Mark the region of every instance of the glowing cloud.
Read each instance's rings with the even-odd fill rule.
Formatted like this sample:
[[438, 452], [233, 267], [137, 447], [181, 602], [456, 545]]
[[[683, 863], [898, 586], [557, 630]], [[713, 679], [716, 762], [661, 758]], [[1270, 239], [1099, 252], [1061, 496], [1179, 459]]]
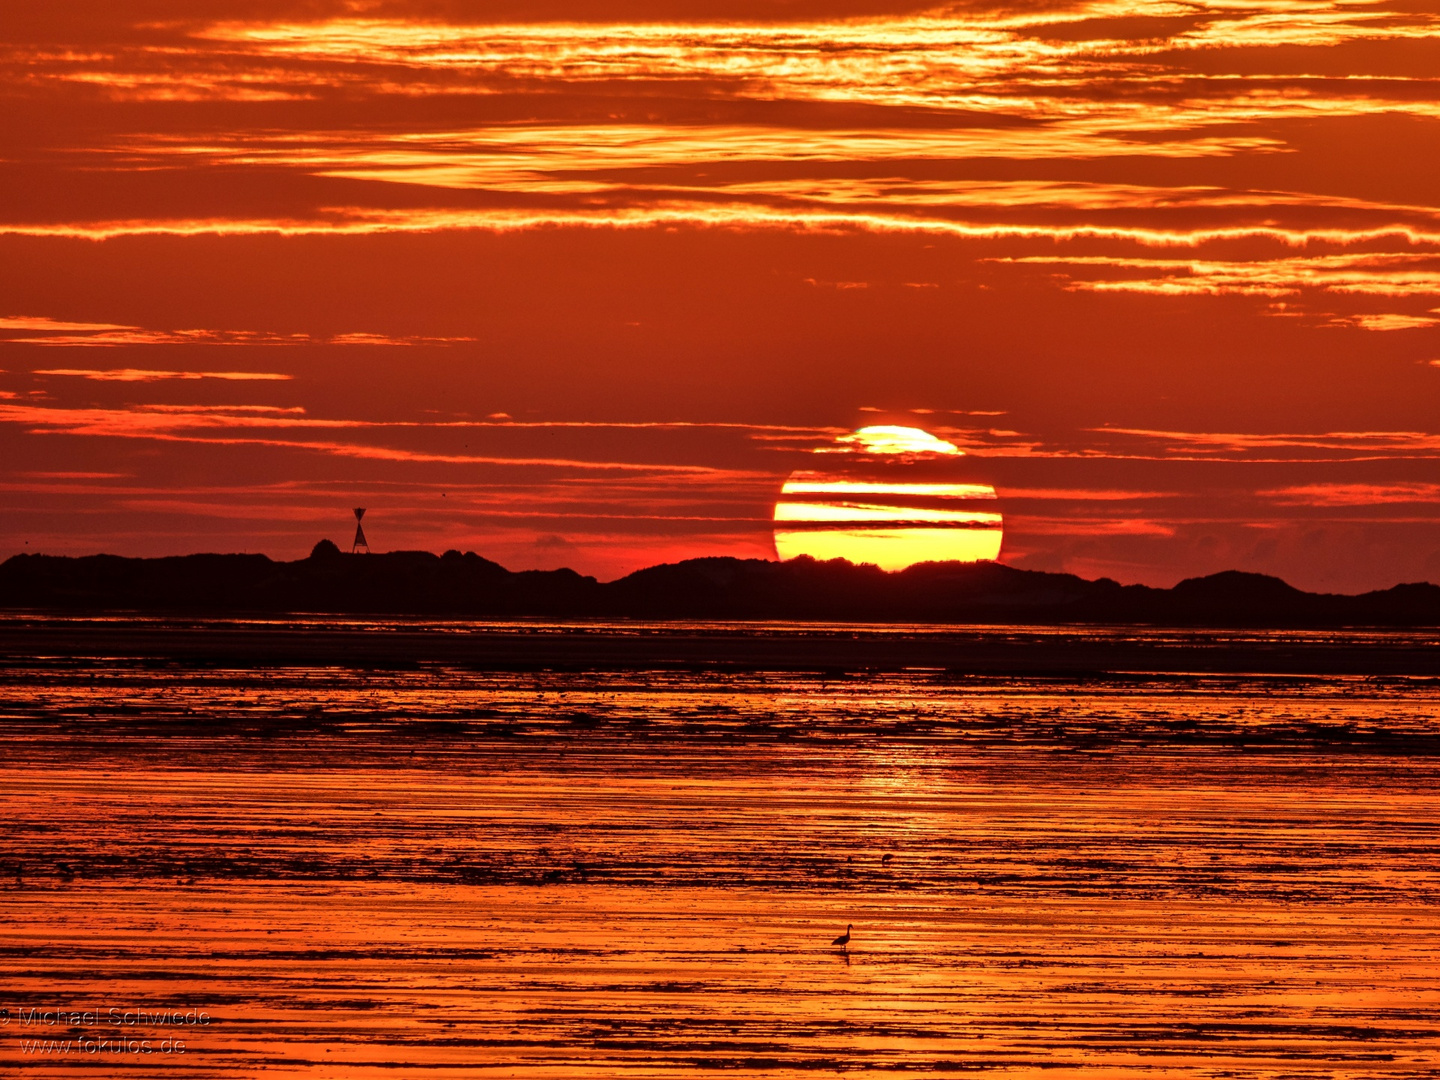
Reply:
[[[317, 337], [304, 332], [287, 334], [250, 330], [184, 329], [178, 330], [154, 329], [120, 324], [56, 321], [46, 317], [17, 316], [0, 319], [0, 342], [50, 347], [112, 347], [166, 345], [282, 346], [321, 344], [337, 346], [390, 346], [445, 345], [476, 340], [469, 336], [394, 335], [370, 332], [349, 332]], [[148, 372], [129, 369], [116, 369], [107, 376], [118, 381], [146, 381], [145, 376], [153, 378], [286, 378], [290, 376], [250, 375], [231, 373]], [[102, 380], [108, 373], [72, 369], [54, 369], [37, 374], [83, 375]], [[28, 332], [31, 336], [6, 336], [5, 331]]]
[[102, 370], [82, 369], [46, 369], [34, 371], [35, 375], [80, 377], [92, 381], [147, 382], [171, 380], [192, 380], [211, 379], [227, 381], [287, 381], [295, 377], [288, 374], [263, 372], [202, 372], [172, 371], [127, 368]]
[[10, 330], [56, 332], [76, 331], [89, 332], [97, 332], [138, 329], [136, 327], [119, 324], [80, 322], [56, 320], [45, 317], [23, 316], [0, 317], [0, 330]]

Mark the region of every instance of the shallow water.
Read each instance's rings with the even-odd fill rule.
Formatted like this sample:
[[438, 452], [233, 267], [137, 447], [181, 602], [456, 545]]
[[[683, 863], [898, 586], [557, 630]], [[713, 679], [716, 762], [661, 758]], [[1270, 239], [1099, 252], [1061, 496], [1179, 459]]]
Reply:
[[[1263, 674], [1132, 673], [977, 675], [958, 670], [583, 669], [499, 670], [434, 660], [362, 669], [334, 659], [297, 666], [32, 652], [0, 667], [0, 949], [1, 1071], [44, 1075], [359, 1076], [428, 1071], [447, 1076], [928, 1074], [980, 1070], [1007, 1075], [1342, 1077], [1440, 1075], [1440, 682], [1428, 677]], [[109, 1009], [205, 1011], [206, 1025], [109, 1024]], [[26, 1022], [29, 1009], [96, 1012], [78, 1024]], [[34, 1052], [29, 1040], [69, 1040], [69, 1052]], [[849, 951], [829, 944], [852, 923]]]

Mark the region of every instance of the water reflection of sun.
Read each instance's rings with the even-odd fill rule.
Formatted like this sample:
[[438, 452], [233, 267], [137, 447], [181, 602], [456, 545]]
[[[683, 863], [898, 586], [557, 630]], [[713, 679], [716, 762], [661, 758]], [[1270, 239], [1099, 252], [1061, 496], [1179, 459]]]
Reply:
[[785, 483], [774, 511], [775, 545], [782, 560], [804, 555], [823, 560], [837, 558], [897, 570], [921, 562], [995, 560], [1000, 552], [1003, 528], [992, 485], [967, 481], [957, 475], [961, 449], [920, 429], [876, 425], [839, 438], [836, 445], [815, 452], [828, 455], [825, 468], [796, 470]]

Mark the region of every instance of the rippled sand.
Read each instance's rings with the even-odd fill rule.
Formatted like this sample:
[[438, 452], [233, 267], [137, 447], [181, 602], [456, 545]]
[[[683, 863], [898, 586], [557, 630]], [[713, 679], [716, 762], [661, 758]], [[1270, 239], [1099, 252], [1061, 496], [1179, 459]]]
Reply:
[[[507, 666], [458, 662], [454, 628], [414, 630], [445, 656], [351, 666], [340, 651], [299, 664], [160, 650], [90, 656], [43, 641], [0, 667], [0, 970], [4, 970], [0, 1070], [8, 1074], [245, 1077], [260, 1075], [635, 1076], [1085, 1072], [1089, 1076], [1424, 1076], [1440, 1074], [1440, 683], [1425, 674], [1267, 675], [1255, 646], [1207, 642], [1249, 673], [973, 673], [961, 662], [912, 671], [763, 664], [764, 642], [749, 664]], [[24, 1024], [23, 1009], [201, 1009], [212, 1017], [203, 1027]], [[185, 1054], [27, 1053], [22, 1040], [183, 1038]], [[1423, 654], [1429, 639], [1400, 637], [1398, 648]], [[849, 953], [828, 943], [854, 923]]]

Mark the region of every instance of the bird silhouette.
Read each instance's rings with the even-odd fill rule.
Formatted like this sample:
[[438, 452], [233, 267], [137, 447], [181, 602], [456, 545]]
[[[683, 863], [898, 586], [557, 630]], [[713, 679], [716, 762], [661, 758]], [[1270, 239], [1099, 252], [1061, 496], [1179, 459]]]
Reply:
[[848, 952], [848, 944], [851, 939], [851, 931], [853, 928], [853, 924], [847, 924], [846, 932], [833, 940], [832, 944], [844, 947]]

